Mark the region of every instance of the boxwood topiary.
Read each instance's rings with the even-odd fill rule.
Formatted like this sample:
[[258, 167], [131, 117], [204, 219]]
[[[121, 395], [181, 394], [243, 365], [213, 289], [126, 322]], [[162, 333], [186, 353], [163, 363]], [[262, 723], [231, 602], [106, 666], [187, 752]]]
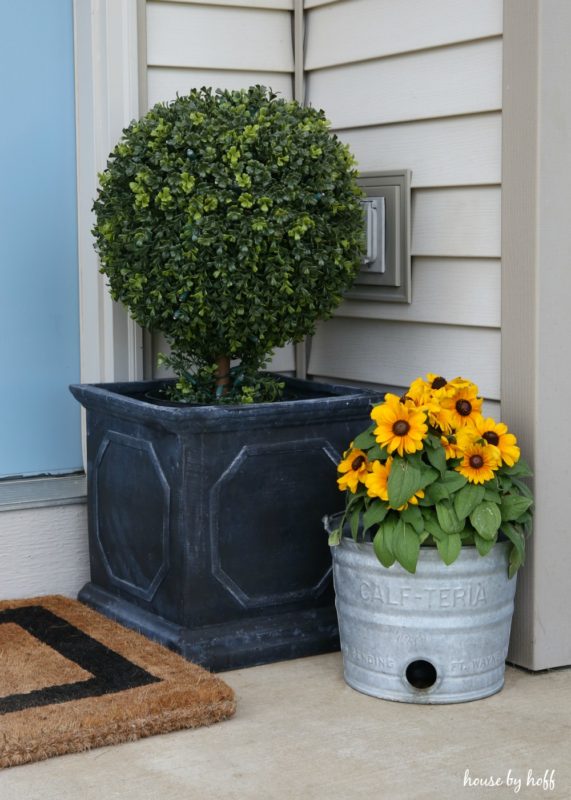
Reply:
[[[166, 360], [177, 372], [177, 397], [194, 402], [250, 402], [276, 398], [279, 386], [261, 372], [273, 349], [313, 333], [317, 320], [329, 317], [358, 270], [362, 245], [362, 213], [354, 161], [346, 146], [331, 133], [323, 112], [280, 99], [268, 89], [258, 86], [239, 91], [194, 90], [170, 103], [158, 105], [125, 129], [100, 178], [100, 187], [94, 205], [96, 246], [113, 298], [125, 304], [138, 324], [164, 333], [173, 353]], [[239, 362], [231, 370], [230, 358]]]

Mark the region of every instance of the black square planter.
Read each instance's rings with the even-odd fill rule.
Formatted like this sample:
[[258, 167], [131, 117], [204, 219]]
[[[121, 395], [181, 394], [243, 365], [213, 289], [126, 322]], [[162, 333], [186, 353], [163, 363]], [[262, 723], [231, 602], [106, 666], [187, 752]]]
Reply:
[[210, 406], [176, 407], [154, 405], [145, 399], [147, 393], [162, 385], [155, 382], [71, 386], [72, 393], [87, 409], [88, 505], [91, 581], [80, 592], [79, 599], [130, 627], [135, 628], [210, 669], [223, 670], [331, 651], [339, 647], [331, 574], [331, 560], [321, 517], [343, 507], [343, 495], [336, 488], [336, 465], [351, 439], [367, 425], [372, 404], [382, 398], [379, 393], [286, 378], [286, 391], [298, 399], [247, 406]]

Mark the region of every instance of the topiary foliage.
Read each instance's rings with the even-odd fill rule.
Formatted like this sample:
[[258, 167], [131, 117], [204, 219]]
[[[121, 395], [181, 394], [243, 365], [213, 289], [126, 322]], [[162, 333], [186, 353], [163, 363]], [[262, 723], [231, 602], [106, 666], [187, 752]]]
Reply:
[[125, 304], [139, 325], [163, 332], [171, 346], [180, 392], [192, 401], [210, 401], [221, 378], [219, 368], [228, 359], [240, 360], [230, 377], [230, 387], [218, 388], [218, 395], [248, 401], [264, 399], [266, 381], [253, 378], [275, 348], [313, 333], [316, 321], [329, 317], [359, 268], [362, 245], [362, 213], [354, 161], [346, 146], [330, 133], [323, 112], [281, 99], [262, 86], [240, 91], [194, 90], [170, 103], [158, 105], [123, 131], [122, 139], [110, 155], [94, 205], [96, 246], [113, 298]]

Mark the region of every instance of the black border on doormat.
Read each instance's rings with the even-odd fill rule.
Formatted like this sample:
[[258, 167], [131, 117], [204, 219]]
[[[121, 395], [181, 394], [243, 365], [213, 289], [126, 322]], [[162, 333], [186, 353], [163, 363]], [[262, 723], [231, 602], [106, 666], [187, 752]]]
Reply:
[[31, 708], [78, 700], [122, 691], [162, 681], [161, 680], [86, 634], [65, 620], [38, 604], [0, 611], [0, 624], [14, 623], [70, 661], [92, 674], [92, 678], [82, 681], [48, 687], [23, 694], [13, 694], [0, 699], [0, 715]]

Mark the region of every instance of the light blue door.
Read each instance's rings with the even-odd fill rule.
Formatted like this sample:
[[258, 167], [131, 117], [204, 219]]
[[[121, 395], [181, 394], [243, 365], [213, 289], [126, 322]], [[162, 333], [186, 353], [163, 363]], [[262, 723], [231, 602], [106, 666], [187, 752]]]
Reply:
[[79, 340], [73, 32], [72, 0], [0, 0], [0, 477], [22, 475], [66, 473], [82, 468], [79, 409], [68, 391], [68, 384], [79, 381]]

